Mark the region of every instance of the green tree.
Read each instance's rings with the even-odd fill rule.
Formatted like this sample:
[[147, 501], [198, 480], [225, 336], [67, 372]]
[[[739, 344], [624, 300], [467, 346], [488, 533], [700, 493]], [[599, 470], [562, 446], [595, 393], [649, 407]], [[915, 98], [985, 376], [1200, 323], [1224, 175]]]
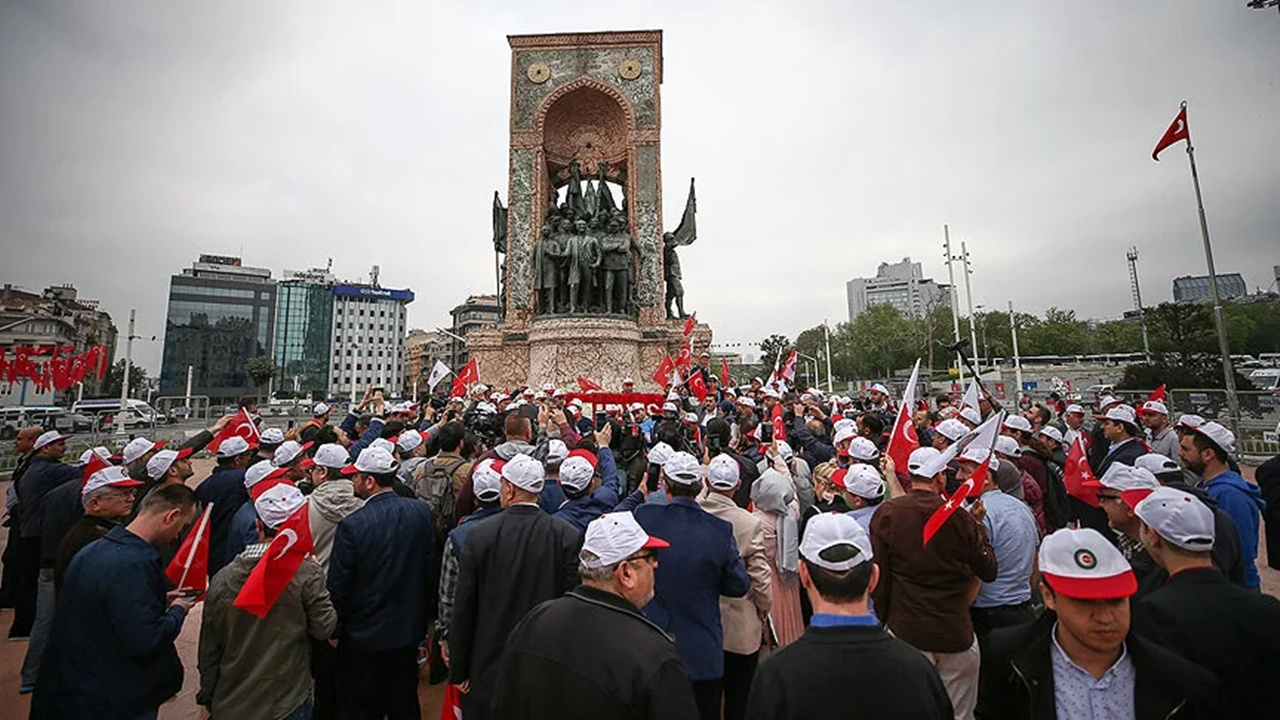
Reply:
[[271, 359], [265, 356], [258, 356], [248, 360], [246, 364], [246, 372], [255, 386], [261, 394], [262, 388], [277, 375], [278, 371], [277, 367]]
[[925, 354], [918, 328], [893, 305], [879, 304], [870, 307], [851, 322], [840, 326], [838, 343], [833, 337], [833, 353], [837, 344], [840, 348], [841, 364], [832, 363], [843, 370], [840, 375], [853, 379], [865, 379], [887, 377], [896, 369], [913, 364], [916, 358]]
[[[126, 360], [122, 358], [109, 368], [102, 389], [103, 396], [118, 398], [120, 394]], [[130, 363], [129, 380], [129, 397], [137, 397], [148, 376], [146, 370], [136, 364]]]
[[761, 357], [758, 364], [767, 371], [771, 371], [775, 363], [779, 363], [785, 359], [786, 354], [792, 347], [791, 341], [785, 336], [780, 334], [772, 334], [760, 342]]
[[1136, 320], [1121, 319], [1102, 322], [1098, 323], [1092, 328], [1090, 341], [1087, 349], [1087, 353], [1126, 353], [1141, 352], [1143, 348], [1141, 324]]
[[1075, 355], [1087, 352], [1088, 342], [1088, 328], [1085, 322], [1076, 318], [1074, 311], [1050, 307], [1042, 320], [1034, 316], [1019, 314], [1017, 320], [1019, 331], [1020, 353], [1024, 355]]

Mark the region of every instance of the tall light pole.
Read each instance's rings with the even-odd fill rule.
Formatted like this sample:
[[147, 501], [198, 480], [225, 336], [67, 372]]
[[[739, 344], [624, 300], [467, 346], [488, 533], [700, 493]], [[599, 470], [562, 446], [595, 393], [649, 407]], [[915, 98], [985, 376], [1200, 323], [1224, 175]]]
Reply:
[[[962, 241], [962, 254], [965, 277], [967, 301], [969, 310], [971, 343], [973, 348], [973, 353], [976, 357], [978, 348], [976, 330], [974, 320], [973, 298], [971, 289], [970, 278], [972, 271], [966, 243]], [[979, 366], [976, 371], [981, 372], [981, 367]]]
[[1017, 327], [1015, 317], [1012, 300], [1009, 300], [1008, 304], [1015, 369], [1015, 378], [1017, 385], [1017, 393], [1016, 397], [1019, 401], [1022, 396], [1022, 373], [1018, 343]]
[[[957, 259], [952, 253], [948, 225], [944, 224], [944, 256], [946, 260], [950, 292], [950, 298], [953, 320], [954, 341], [959, 344], [960, 339], [958, 305], [958, 294], [954, 277], [953, 262]], [[963, 393], [964, 381], [964, 372], [962, 359], [958, 350], [956, 362], [959, 383]]]
[[136, 338], [135, 331], [136, 309], [131, 309], [130, 312], [128, 330], [126, 338], [126, 360], [123, 371], [121, 392], [120, 399], [121, 413], [127, 408], [128, 392], [132, 352], [132, 341]]
[[830, 332], [826, 317], [823, 321], [825, 340], [825, 350], [827, 370], [827, 390], [829, 393], [834, 392], [831, 357], [830, 336]]
[[1145, 315], [1142, 302], [1136, 264], [1139, 254], [1135, 245], [1128, 250], [1126, 256], [1128, 261], [1132, 294], [1135, 307], [1139, 317], [1141, 327], [1145, 360], [1149, 364], [1151, 360], [1147, 325], [1145, 321]]

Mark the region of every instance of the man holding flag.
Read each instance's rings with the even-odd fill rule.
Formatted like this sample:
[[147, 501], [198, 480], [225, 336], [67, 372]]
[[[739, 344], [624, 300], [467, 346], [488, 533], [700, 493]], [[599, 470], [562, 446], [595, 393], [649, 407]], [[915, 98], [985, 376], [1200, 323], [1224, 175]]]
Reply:
[[199, 657], [200, 687], [195, 700], [215, 717], [311, 718], [310, 638], [328, 639], [337, 625], [337, 615], [326, 588], [325, 572], [310, 556], [311, 545], [305, 498], [296, 487], [279, 483], [254, 500], [258, 543], [250, 546], [231, 561], [210, 583], [200, 634]]

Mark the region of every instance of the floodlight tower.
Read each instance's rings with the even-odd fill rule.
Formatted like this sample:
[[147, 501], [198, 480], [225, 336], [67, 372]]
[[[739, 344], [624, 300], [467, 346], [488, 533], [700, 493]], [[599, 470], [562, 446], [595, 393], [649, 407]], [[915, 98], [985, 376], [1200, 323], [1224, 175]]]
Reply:
[[1141, 297], [1136, 263], [1139, 256], [1136, 246], [1132, 246], [1127, 252], [1126, 256], [1128, 261], [1131, 288], [1134, 305], [1139, 317], [1142, 333], [1144, 352], [1146, 362], [1151, 363], [1148, 333]]

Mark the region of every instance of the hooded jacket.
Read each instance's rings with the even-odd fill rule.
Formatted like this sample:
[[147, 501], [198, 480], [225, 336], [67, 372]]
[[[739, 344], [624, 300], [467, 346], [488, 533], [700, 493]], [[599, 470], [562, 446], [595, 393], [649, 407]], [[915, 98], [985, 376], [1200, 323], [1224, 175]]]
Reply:
[[1202, 484], [1204, 488], [1214, 499], [1220, 508], [1226, 512], [1235, 522], [1240, 534], [1244, 555], [1244, 565], [1246, 581], [1245, 587], [1259, 587], [1260, 581], [1256, 566], [1261, 511], [1265, 506], [1259, 487], [1244, 480], [1238, 472], [1229, 470]]
[[327, 573], [337, 526], [340, 521], [364, 505], [364, 501], [355, 496], [352, 482], [348, 478], [326, 480], [316, 487], [309, 496], [310, 511], [309, 522], [314, 544], [314, 555]]
[[1216, 500], [1205, 489], [1180, 482], [1166, 483], [1166, 486], [1185, 492], [1194, 496], [1214, 512], [1215, 536], [1211, 557], [1215, 567], [1233, 583], [1242, 587], [1246, 587], [1246, 578], [1242, 540], [1239, 530], [1231, 516], [1218, 506]]

